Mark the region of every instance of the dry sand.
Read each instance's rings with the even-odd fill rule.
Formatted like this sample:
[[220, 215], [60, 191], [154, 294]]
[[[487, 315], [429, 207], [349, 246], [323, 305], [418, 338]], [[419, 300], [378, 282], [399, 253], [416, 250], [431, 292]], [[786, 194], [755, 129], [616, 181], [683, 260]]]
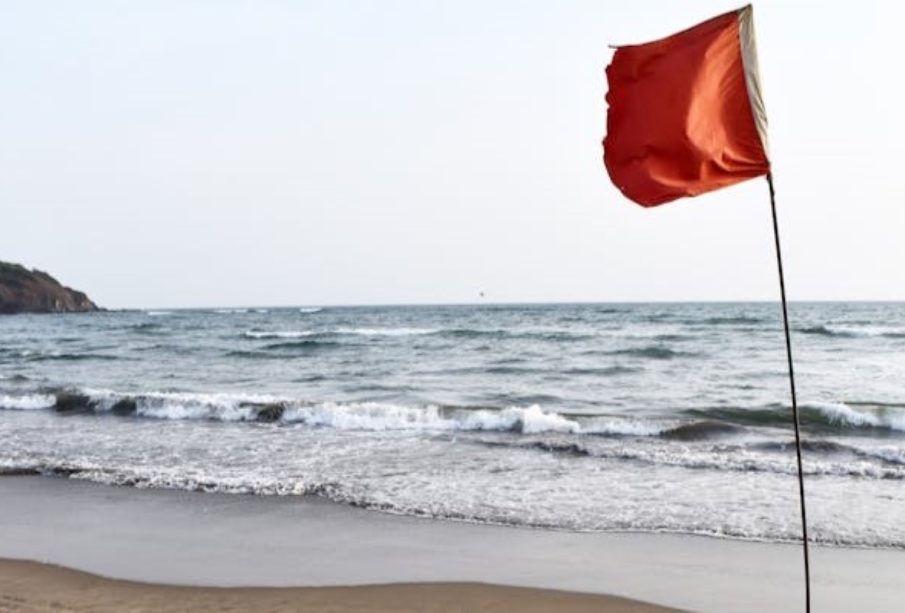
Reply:
[[675, 610], [610, 596], [472, 583], [428, 583], [341, 587], [289, 588], [214, 588], [159, 585], [109, 579], [56, 566], [24, 561], [0, 560], [0, 611], [18, 612], [57, 611], [155, 611], [191, 611], [195, 612], [230, 611], [280, 612], [289, 611], [360, 612], [551, 612], [665, 613]]

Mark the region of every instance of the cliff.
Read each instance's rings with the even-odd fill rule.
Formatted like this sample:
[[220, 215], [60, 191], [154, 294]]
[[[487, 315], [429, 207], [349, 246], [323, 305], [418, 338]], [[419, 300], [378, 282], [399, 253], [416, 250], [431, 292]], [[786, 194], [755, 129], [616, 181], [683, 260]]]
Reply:
[[84, 312], [101, 310], [85, 294], [62, 285], [47, 273], [36, 270], [29, 270], [21, 265], [0, 261], [0, 314]]

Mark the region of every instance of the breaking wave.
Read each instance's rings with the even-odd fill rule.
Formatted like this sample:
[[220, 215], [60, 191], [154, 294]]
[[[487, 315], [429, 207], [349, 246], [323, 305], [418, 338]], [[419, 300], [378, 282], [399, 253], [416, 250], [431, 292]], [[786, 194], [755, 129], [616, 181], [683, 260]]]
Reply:
[[[799, 413], [801, 425], [837, 429], [852, 429], [905, 432], [905, 411], [888, 405], [859, 404], [857, 409], [845, 403], [819, 402], [810, 402], [799, 405]], [[739, 424], [791, 427], [791, 408], [781, 405], [772, 405], [768, 407], [752, 408], [742, 408], [734, 407], [724, 408], [690, 409], [683, 411], [687, 415], [709, 418]]]
[[243, 394], [152, 392], [141, 394], [125, 394], [107, 390], [66, 390], [51, 394], [38, 394], [14, 396], [0, 395], [0, 410], [53, 409], [56, 413], [129, 416], [175, 420], [205, 420], [231, 422], [274, 422], [349, 430], [383, 431], [392, 430], [453, 431], [493, 431], [533, 434], [542, 432], [619, 436], [656, 436], [664, 430], [663, 425], [640, 420], [606, 416], [589, 416], [567, 415], [545, 410], [538, 406], [494, 408], [441, 407], [433, 405], [416, 407], [374, 402], [347, 403], [327, 402], [305, 402], [276, 396]]
[[[634, 418], [614, 415], [559, 412], [539, 406], [532, 397], [519, 398], [501, 397], [500, 401], [514, 405], [474, 407], [428, 405], [409, 406], [380, 402], [316, 402], [263, 394], [151, 392], [130, 395], [109, 390], [67, 389], [50, 393], [0, 394], [0, 409], [15, 410], [51, 409], [58, 413], [105, 414], [179, 420], [206, 420], [230, 422], [275, 422], [350, 430], [499, 431], [528, 434], [545, 432], [605, 436], [656, 436], [677, 441], [697, 441], [741, 434], [750, 426], [791, 427], [790, 409], [780, 404], [754, 408], [724, 407], [685, 409], [679, 413], [685, 417], [668, 419]], [[856, 408], [845, 403], [811, 402], [800, 405], [800, 420], [803, 426], [842, 433], [848, 429], [864, 434], [905, 433], [905, 407], [859, 403]], [[298, 342], [274, 344], [273, 349], [298, 350]]]

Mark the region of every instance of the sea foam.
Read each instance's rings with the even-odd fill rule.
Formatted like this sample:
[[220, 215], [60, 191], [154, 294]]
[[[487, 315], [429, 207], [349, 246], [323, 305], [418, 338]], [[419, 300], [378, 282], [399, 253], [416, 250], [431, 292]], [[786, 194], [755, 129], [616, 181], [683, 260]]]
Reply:
[[42, 394], [28, 394], [19, 396], [4, 395], [0, 395], [0, 408], [10, 410], [39, 410], [52, 408], [56, 402], [56, 398], [54, 395]]

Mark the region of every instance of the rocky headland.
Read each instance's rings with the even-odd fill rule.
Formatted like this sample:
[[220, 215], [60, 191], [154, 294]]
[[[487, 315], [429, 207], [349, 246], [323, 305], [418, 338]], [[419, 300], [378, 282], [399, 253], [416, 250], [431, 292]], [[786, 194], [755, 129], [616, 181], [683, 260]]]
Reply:
[[0, 314], [33, 313], [63, 313], [99, 311], [99, 307], [83, 293], [64, 286], [46, 272], [28, 269], [18, 264], [0, 261]]

